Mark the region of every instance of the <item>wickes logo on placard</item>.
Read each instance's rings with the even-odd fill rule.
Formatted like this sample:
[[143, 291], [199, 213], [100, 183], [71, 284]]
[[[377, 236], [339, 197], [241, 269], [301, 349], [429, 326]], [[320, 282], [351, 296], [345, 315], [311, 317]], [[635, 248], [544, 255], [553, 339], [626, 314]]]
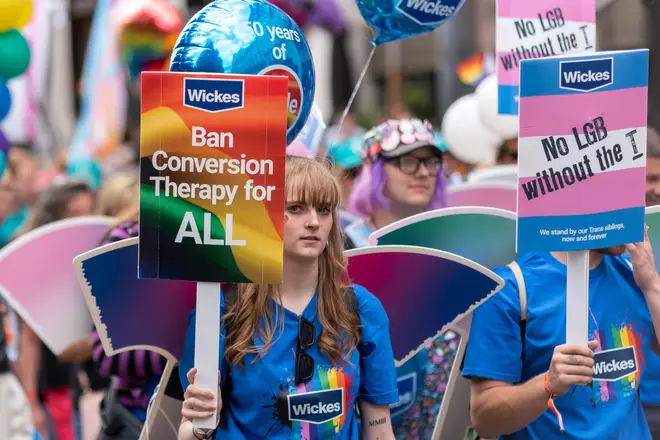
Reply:
[[417, 23], [423, 25], [431, 25], [440, 23], [453, 16], [457, 9], [458, 5], [462, 0], [401, 0], [396, 7], [399, 11]]
[[634, 374], [638, 371], [634, 346], [613, 349], [595, 353], [594, 358], [594, 379], [602, 381], [617, 381], [629, 375]]
[[292, 395], [287, 395], [288, 403], [289, 420], [317, 424], [322, 424], [342, 416], [344, 412], [343, 388], [335, 388], [337, 389], [326, 390], [315, 392], [310, 392]]
[[391, 416], [396, 417], [407, 412], [412, 407], [416, 400], [417, 382], [417, 373], [413, 373], [397, 378], [397, 384], [399, 398], [398, 402], [390, 405]]
[[560, 88], [563, 89], [587, 92], [593, 91], [607, 86], [613, 84], [613, 58], [603, 58], [599, 59], [574, 61], [562, 61], [560, 64]]
[[184, 105], [190, 107], [213, 113], [243, 108], [244, 104], [244, 80], [222, 79], [196, 78], [184, 78]]

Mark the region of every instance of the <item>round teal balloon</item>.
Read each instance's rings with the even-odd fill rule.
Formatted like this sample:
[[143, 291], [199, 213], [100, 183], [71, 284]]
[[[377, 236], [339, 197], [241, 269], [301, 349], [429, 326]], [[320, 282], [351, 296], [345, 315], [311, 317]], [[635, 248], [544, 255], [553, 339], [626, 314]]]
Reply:
[[6, 32], [0, 33], [0, 77], [6, 81], [21, 75], [26, 71], [30, 63], [31, 54], [29, 44], [20, 32], [16, 30], [11, 30]]
[[432, 31], [454, 16], [464, 4], [466, 0], [356, 0], [359, 11], [365, 20], [377, 35], [373, 42], [376, 45], [419, 35]]
[[310, 48], [299, 26], [280, 9], [264, 0], [217, 0], [202, 9], [190, 20], [182, 31], [171, 56], [170, 70], [176, 72], [192, 72], [288, 76], [289, 86], [287, 145], [292, 142], [304, 126], [312, 108], [315, 89], [315, 74]]

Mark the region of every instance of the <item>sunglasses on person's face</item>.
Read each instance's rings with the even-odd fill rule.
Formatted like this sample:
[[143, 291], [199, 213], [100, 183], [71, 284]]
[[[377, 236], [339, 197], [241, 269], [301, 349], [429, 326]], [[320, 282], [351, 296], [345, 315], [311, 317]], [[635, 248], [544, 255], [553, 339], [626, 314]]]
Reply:
[[428, 173], [433, 176], [437, 175], [440, 171], [442, 167], [442, 159], [436, 156], [425, 158], [419, 158], [407, 155], [392, 159], [388, 161], [401, 170], [404, 174], [415, 175], [419, 170], [421, 165], [423, 164]]
[[311, 379], [314, 373], [314, 359], [304, 351], [312, 346], [316, 341], [316, 330], [313, 323], [301, 316], [299, 322], [298, 345], [296, 356], [295, 381], [295, 384], [298, 385]]

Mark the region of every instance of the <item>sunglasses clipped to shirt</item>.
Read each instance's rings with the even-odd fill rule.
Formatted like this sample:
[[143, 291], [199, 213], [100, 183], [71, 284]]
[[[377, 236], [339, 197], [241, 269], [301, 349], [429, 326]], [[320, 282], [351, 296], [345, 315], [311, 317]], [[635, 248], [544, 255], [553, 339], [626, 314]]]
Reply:
[[304, 351], [314, 345], [316, 341], [316, 330], [313, 323], [300, 315], [299, 325], [297, 350], [296, 355], [295, 380], [295, 384], [298, 385], [309, 380], [313, 377], [315, 364], [313, 357]]
[[[299, 326], [296, 355], [295, 378], [295, 385], [299, 385], [311, 379], [314, 374], [315, 363], [313, 357], [304, 351], [316, 343], [316, 330], [313, 323], [301, 316], [299, 320]], [[277, 413], [281, 423], [290, 427], [292, 422], [290, 421], [288, 413], [288, 397], [289, 393], [288, 389], [283, 389], [277, 396], [276, 400], [278, 409]]]

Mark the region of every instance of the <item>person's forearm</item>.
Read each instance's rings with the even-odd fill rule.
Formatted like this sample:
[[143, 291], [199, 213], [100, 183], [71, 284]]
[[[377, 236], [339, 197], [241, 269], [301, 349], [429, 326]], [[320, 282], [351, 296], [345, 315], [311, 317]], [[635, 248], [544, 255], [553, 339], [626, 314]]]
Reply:
[[203, 437], [200, 431], [197, 435], [194, 434], [194, 430], [193, 423], [186, 419], [182, 419], [179, 429], [178, 436], [178, 440], [197, 440]]
[[515, 433], [532, 423], [546, 411], [548, 398], [544, 388], [544, 375], [540, 375], [522, 384], [503, 387], [496, 387], [483, 391], [477, 398], [473, 397], [471, 401], [471, 409], [472, 422], [477, 432], [481, 437], [490, 438], [496, 438], [502, 435]]
[[179, 429], [178, 436], [178, 440], [197, 440], [193, 432], [193, 426], [192, 422], [184, 419], [181, 423]]
[[660, 342], [660, 285], [655, 285], [643, 292], [651, 315], [656, 337], [656, 340]]
[[38, 337], [28, 325], [23, 321], [21, 321], [20, 342], [20, 347], [19, 356], [16, 363], [17, 375], [30, 400], [34, 400], [38, 391], [38, 383], [39, 371], [41, 360], [41, 343]]

